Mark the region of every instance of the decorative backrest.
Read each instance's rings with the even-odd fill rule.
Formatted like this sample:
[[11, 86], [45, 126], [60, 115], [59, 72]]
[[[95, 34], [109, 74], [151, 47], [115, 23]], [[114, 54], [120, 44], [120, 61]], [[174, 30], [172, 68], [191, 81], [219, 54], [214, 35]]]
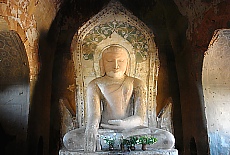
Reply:
[[73, 54], [75, 68], [76, 84], [76, 116], [79, 127], [85, 126], [87, 113], [86, 106], [86, 91], [88, 83], [95, 78], [100, 76], [100, 70], [99, 61], [103, 48], [112, 44], [117, 44], [122, 46], [128, 50], [130, 59], [129, 76], [138, 78], [145, 82], [148, 90], [147, 94], [148, 112], [148, 125], [151, 127], [156, 127], [156, 106], [157, 84], [157, 80], [159, 65], [158, 52], [154, 40], [154, 36], [147, 26], [123, 7], [121, 3], [112, 0], [107, 6], [82, 26], [74, 36], [71, 46], [71, 50]]

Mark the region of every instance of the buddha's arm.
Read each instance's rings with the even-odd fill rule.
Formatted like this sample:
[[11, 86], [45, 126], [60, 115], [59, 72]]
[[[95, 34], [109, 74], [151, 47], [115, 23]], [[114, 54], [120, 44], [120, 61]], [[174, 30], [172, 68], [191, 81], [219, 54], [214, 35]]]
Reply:
[[141, 124], [142, 126], [146, 118], [147, 106], [146, 107], [147, 97], [147, 89], [145, 85], [142, 80], [136, 79], [134, 82], [134, 114], [135, 116], [139, 116], [141, 118], [142, 122], [143, 123]]
[[96, 138], [99, 126], [100, 118], [100, 98], [99, 89], [95, 82], [91, 82], [88, 86], [87, 91], [87, 121], [85, 133], [85, 146], [84, 150], [87, 152], [94, 152], [96, 149]]
[[87, 122], [87, 128], [97, 128], [99, 127], [100, 117], [100, 91], [97, 85], [95, 82], [91, 82], [88, 86], [87, 91]]

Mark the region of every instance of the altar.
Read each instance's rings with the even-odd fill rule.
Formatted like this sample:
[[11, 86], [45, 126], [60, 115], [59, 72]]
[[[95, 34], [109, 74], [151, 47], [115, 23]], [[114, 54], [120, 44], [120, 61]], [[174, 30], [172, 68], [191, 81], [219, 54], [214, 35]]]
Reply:
[[[87, 154], [91, 155], [116, 154], [135, 154], [144, 155], [148, 154], [155, 155], [178, 155], [178, 151], [174, 149], [175, 141], [171, 119], [170, 105], [167, 105], [169, 117], [162, 119], [162, 112], [160, 117], [156, 116], [157, 79], [159, 67], [158, 51], [154, 41], [154, 36], [152, 32], [146, 25], [127, 10], [118, 1], [112, 0], [106, 7], [82, 26], [74, 36], [71, 47], [75, 69], [76, 91], [76, 117], [72, 117], [69, 113], [64, 100], [60, 100], [62, 119], [62, 127], [63, 145], [58, 155], [76, 155]], [[114, 136], [113, 149], [110, 149], [107, 142], [105, 136], [110, 137]], [[147, 138], [148, 144], [146, 150], [142, 148], [141, 138]], [[131, 144], [131, 138], [135, 138], [135, 142]], [[123, 142], [129, 142], [123, 146]], [[130, 148], [135, 145], [135, 149]], [[164, 122], [167, 122], [164, 127]]]
[[73, 152], [63, 149], [61, 151], [60, 149], [59, 155], [178, 155], [178, 150], [174, 149], [158, 149], [142, 151], [130, 151], [126, 152], [116, 151], [108, 151], [102, 152], [86, 153], [83, 151]]

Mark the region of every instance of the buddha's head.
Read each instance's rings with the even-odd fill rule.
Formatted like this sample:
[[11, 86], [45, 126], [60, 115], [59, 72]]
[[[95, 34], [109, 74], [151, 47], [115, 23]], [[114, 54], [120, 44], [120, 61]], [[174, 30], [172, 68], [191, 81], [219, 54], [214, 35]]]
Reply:
[[106, 75], [107, 76], [114, 78], [122, 78], [127, 72], [127, 70], [129, 62], [129, 56], [127, 50], [123, 47], [116, 45], [111, 45], [107, 47], [103, 50], [102, 56], [100, 61], [101, 71], [102, 76]]

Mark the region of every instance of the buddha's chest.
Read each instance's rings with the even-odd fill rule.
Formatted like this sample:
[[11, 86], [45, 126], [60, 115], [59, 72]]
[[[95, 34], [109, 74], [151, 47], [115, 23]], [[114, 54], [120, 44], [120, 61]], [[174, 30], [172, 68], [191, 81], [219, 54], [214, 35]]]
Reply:
[[100, 88], [101, 90], [102, 95], [105, 101], [104, 104], [104, 108], [105, 108], [109, 111], [113, 113], [113, 111], [118, 114], [121, 113], [121, 115], [125, 115], [123, 114], [126, 113], [127, 109], [129, 106], [130, 101], [132, 97], [133, 91], [133, 87], [134, 86], [123, 83], [122, 85], [116, 84], [108, 84], [103, 86], [105, 87]]

